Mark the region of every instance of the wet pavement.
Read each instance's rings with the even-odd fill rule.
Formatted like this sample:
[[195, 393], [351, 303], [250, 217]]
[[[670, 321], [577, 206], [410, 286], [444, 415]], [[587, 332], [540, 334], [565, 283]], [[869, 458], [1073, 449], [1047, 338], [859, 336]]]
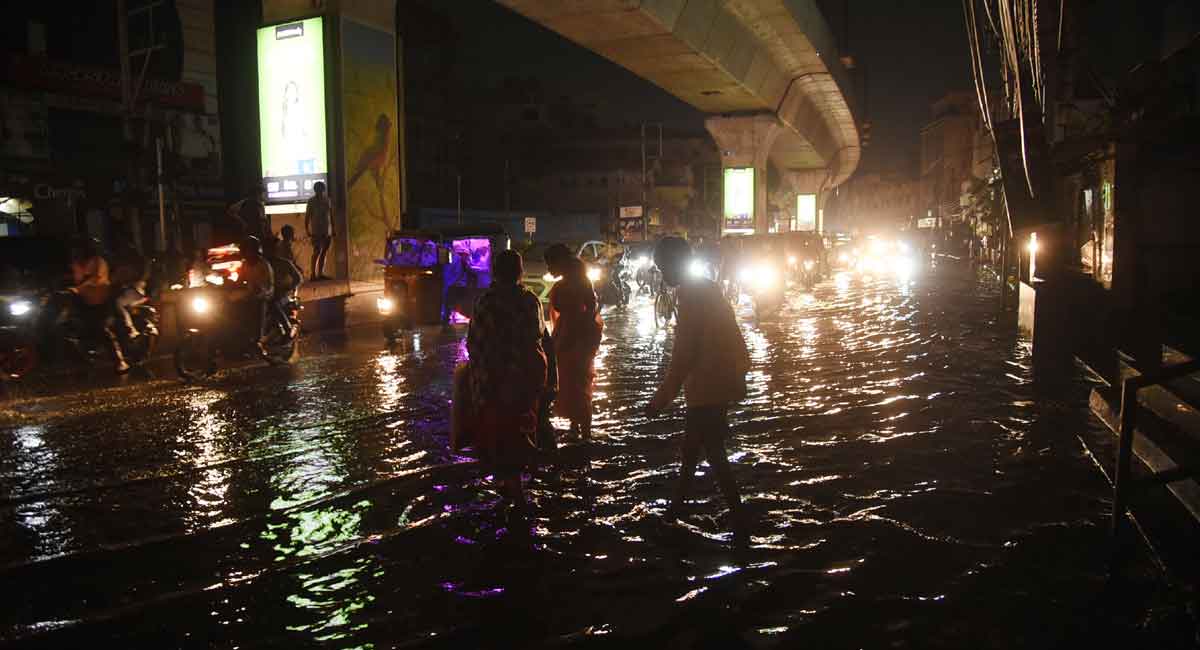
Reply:
[[995, 319], [996, 294], [962, 267], [929, 272], [909, 283], [841, 275], [808, 292], [792, 292], [782, 313], [759, 323], [745, 304], [738, 310], [753, 362], [749, 399], [734, 412], [730, 454], [752, 521], [748, 548], [732, 545], [722, 499], [705, 477], [682, 525], [662, 518], [676, 473], [680, 410], [648, 422], [640, 413], [672, 343], [670, 331], [655, 328], [648, 302], [606, 314], [606, 337], [598, 361], [595, 442], [566, 448], [531, 477], [532, 526], [512, 526], [487, 476], [446, 449], [450, 370], [466, 353], [459, 337], [425, 331], [389, 352], [375, 328], [354, 329], [348, 337], [312, 339], [295, 367], [236, 367], [197, 387], [162, 378], [19, 392], [0, 403], [0, 627], [0, 643], [32, 647], [474, 648], [479, 647], [852, 648], [1043, 648], [1139, 641], [1159, 576], [1146, 569], [1136, 591], [1116, 593], [1106, 577], [1109, 487], [1079, 441], [1102, 427], [1088, 413], [1082, 377], [1048, 397], [1033, 388], [1027, 347]]

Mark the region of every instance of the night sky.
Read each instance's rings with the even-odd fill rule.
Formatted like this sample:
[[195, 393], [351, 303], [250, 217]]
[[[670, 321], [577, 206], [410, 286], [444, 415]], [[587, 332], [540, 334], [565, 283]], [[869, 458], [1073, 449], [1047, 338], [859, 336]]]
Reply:
[[[867, 75], [866, 114], [873, 123], [873, 136], [861, 169], [890, 169], [916, 174], [917, 137], [922, 124], [928, 120], [930, 104], [947, 91], [972, 89], [960, 0], [849, 0], [849, 30], [844, 30], [841, 16], [829, 16], [834, 32], [848, 39], [849, 49]], [[494, 86], [508, 76], [535, 77], [543, 82], [549, 98], [567, 94], [577, 103], [595, 105], [598, 118], [605, 125], [618, 125], [625, 122], [654, 121], [702, 129], [702, 115], [655, 86], [489, 0], [456, 0], [450, 13], [459, 32], [458, 73], [460, 83], [470, 87]]]

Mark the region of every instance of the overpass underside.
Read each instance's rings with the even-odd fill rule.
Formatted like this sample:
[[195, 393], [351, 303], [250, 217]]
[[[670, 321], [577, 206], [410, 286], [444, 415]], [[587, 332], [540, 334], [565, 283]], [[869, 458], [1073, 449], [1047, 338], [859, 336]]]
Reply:
[[846, 77], [824, 19], [813, 0], [496, 0], [503, 5], [618, 64], [709, 115], [707, 125], [718, 146], [725, 166], [755, 168], [755, 220], [759, 230], [765, 230], [767, 209], [765, 183], [767, 164], [774, 164], [794, 192], [819, 193], [846, 180], [857, 167], [860, 155], [858, 131], [847, 97]]

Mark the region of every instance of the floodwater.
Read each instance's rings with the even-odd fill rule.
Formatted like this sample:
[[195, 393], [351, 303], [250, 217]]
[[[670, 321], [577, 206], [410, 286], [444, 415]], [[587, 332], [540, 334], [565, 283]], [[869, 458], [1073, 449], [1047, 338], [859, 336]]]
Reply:
[[672, 334], [655, 328], [647, 302], [607, 315], [607, 335], [598, 360], [595, 442], [571, 448], [531, 477], [532, 525], [512, 527], [487, 476], [446, 449], [450, 369], [465, 353], [460, 338], [422, 334], [389, 353], [373, 329], [340, 341], [314, 342], [296, 367], [231, 369], [204, 386], [188, 387], [168, 379], [0, 402], [0, 641], [31, 647], [474, 648], [478, 647], [849, 648], [1061, 647], [1136, 634], [1136, 613], [1123, 618], [1104, 595], [1109, 488], [1078, 439], [1100, 426], [1088, 416], [1082, 379], [1050, 399], [1034, 392], [1026, 347], [995, 320], [996, 295], [962, 267], [901, 282], [842, 275], [809, 293], [793, 292], [781, 314], [758, 323], [747, 305], [738, 311], [753, 361], [749, 397], [732, 415], [731, 459], [751, 518], [751, 539], [745, 549], [732, 544], [722, 498], [705, 476], [683, 524], [669, 525], [662, 516], [676, 475], [680, 410], [648, 422], [641, 410], [666, 362]]

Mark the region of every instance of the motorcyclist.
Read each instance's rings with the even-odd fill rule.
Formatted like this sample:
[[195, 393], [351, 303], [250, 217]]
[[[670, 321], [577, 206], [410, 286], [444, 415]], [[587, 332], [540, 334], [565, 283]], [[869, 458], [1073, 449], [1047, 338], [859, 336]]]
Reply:
[[136, 248], [129, 243], [125, 243], [115, 252], [112, 272], [113, 300], [113, 312], [116, 319], [117, 334], [125, 341], [130, 341], [136, 338], [139, 334], [134, 325], [130, 309], [146, 299], [145, 288], [148, 272], [146, 260]]
[[256, 338], [256, 345], [261, 352], [265, 353], [265, 348], [263, 344], [268, 305], [274, 296], [274, 271], [265, 257], [262, 242], [258, 237], [251, 236], [246, 238], [241, 248], [244, 257], [240, 275], [241, 283], [231, 291], [230, 298], [233, 303], [241, 307], [254, 324], [252, 331]]
[[113, 286], [109, 274], [109, 266], [100, 252], [100, 244], [96, 239], [86, 238], [73, 245], [71, 265], [72, 283], [69, 291], [73, 298], [71, 307], [85, 330], [97, 334], [104, 347], [111, 351], [116, 372], [122, 374], [129, 370], [117, 338], [112, 329], [112, 312], [109, 306]]
[[293, 324], [286, 308], [293, 293], [301, 286], [302, 274], [295, 262], [292, 246], [294, 239], [294, 228], [288, 224], [281, 228], [281, 239], [273, 240], [268, 260], [273, 271], [274, 289], [270, 308], [281, 334], [286, 338], [290, 336]]

